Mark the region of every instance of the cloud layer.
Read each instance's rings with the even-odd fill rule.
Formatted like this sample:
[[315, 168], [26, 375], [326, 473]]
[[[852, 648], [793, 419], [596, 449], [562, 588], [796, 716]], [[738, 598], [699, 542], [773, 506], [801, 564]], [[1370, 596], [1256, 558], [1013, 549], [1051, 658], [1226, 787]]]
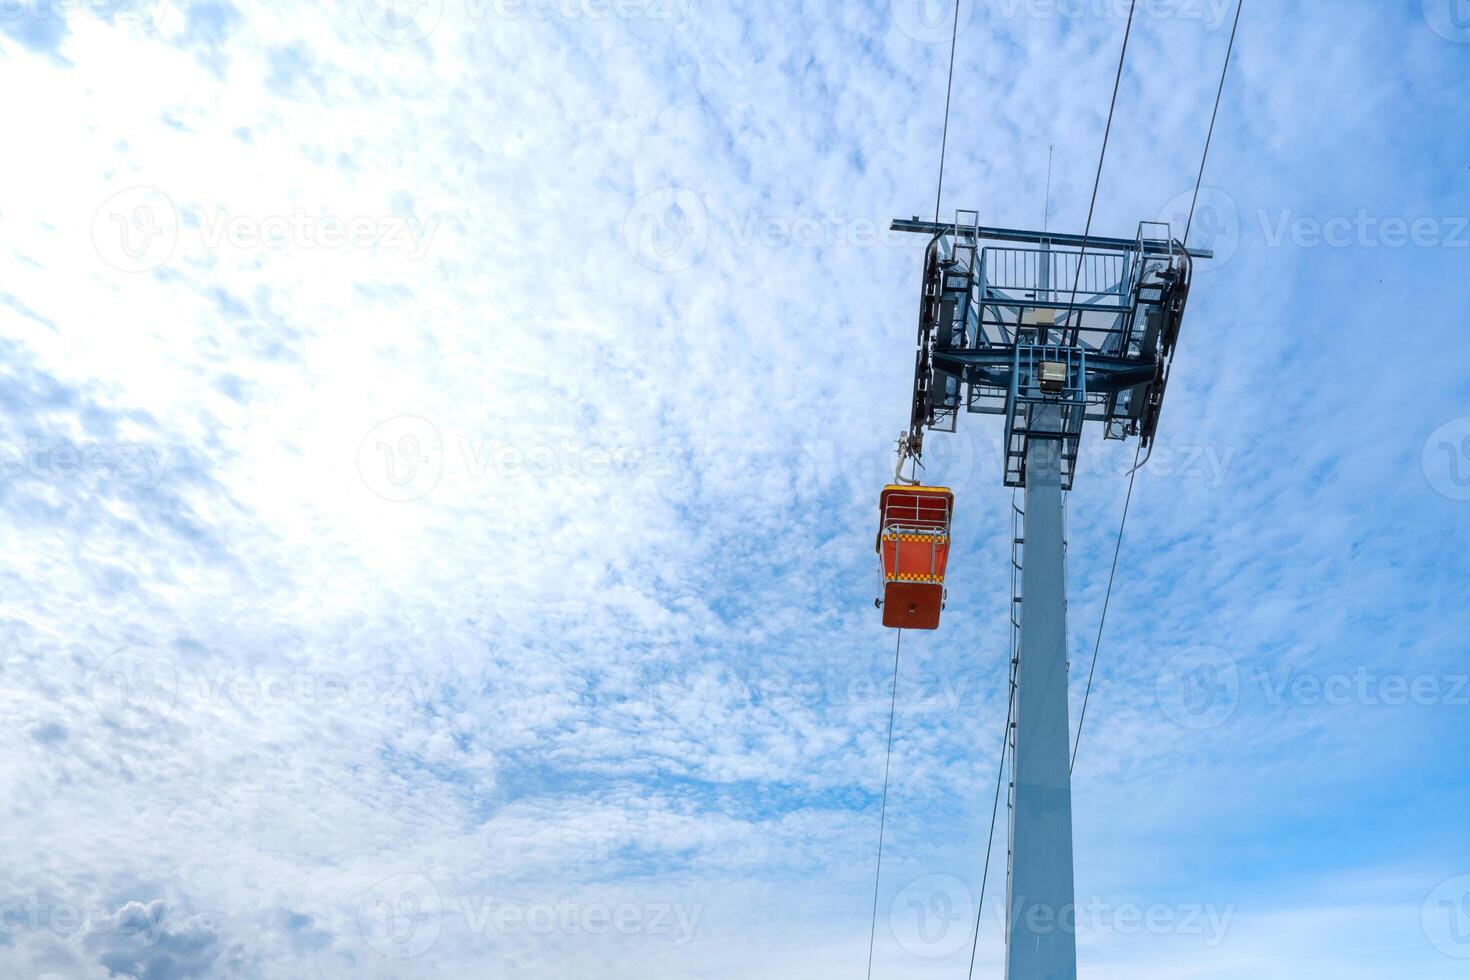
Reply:
[[[915, 0], [752, 9], [676, 0], [278, 4], [137, 0], [0, 3], [0, 126], [15, 139], [0, 161], [0, 510], [6, 534], [0, 704], [11, 725], [0, 781], [8, 846], [0, 848], [0, 973], [35, 977], [822, 976], [863, 966], [893, 645], [874, 615], [873, 509], [905, 413], [921, 245], [886, 233], [889, 218], [933, 212], [950, 8]], [[1438, 7], [1352, 0], [1331, 14], [1249, 7], [1195, 231], [1221, 258], [1199, 273], [1157, 455], [1138, 483], [1077, 771], [1078, 896], [1090, 904], [1081, 955], [1092, 977], [1443, 977], [1470, 954], [1464, 659], [1470, 395], [1458, 338], [1469, 289], [1463, 80], [1470, 49]], [[944, 631], [904, 642], [876, 963], [888, 975], [953, 975], [966, 964], [1004, 710], [1009, 512], [991, 422], [968, 418], [960, 435], [935, 438], [930, 473], [958, 490], [959, 540]], [[944, 208], [978, 207], [987, 225], [1082, 228], [1127, 5], [963, 1]], [[1141, 4], [1094, 228], [1126, 237], [1141, 219], [1174, 220], [1193, 186], [1230, 12], [1204, 1]], [[1069, 505], [1072, 677], [1080, 701], [1131, 451], [1090, 447]], [[997, 970], [1004, 875], [991, 874], [978, 964]]]

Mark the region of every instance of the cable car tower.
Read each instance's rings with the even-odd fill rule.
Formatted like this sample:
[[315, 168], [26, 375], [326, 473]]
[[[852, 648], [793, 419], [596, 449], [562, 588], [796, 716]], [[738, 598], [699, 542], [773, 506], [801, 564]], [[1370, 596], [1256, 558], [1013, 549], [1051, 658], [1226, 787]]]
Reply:
[[[1167, 223], [1141, 222], [1135, 238], [1123, 239], [982, 227], [975, 211], [960, 211], [949, 225], [915, 219], [894, 221], [893, 230], [927, 236], [910, 426], [899, 445], [899, 483], [886, 489], [878, 549], [883, 554], [888, 603], [907, 600], [914, 569], [912, 550], [917, 540], [934, 559], [940, 589], [949, 548], [948, 506], [942, 528], [901, 521], [890, 501], [907, 488], [920, 503], [948, 490], [901, 485], [904, 462], [920, 462], [927, 431], [955, 432], [961, 413], [997, 415], [1004, 424], [1004, 484], [1025, 493], [1012, 548], [1020, 589], [1013, 588], [1012, 719], [1007, 735], [1012, 762], [1006, 958], [1008, 980], [1076, 980], [1076, 955], [1066, 628], [1064, 496], [1077, 476], [1080, 443], [1088, 423], [1097, 423], [1105, 439], [1139, 439], [1141, 453], [1153, 445], [1188, 296], [1194, 259], [1213, 257], [1208, 251], [1186, 249]], [[905, 622], [904, 612], [923, 620], [923, 601], [884, 611], [886, 625], [937, 628], [938, 608], [926, 622]]]
[[[1132, 477], [1152, 451], [1192, 281], [1193, 260], [1213, 258], [1212, 252], [1187, 248], [1245, 2], [1238, 0], [1187, 220], [1178, 239], [1169, 223], [1141, 221], [1133, 239], [1096, 237], [1090, 234], [1138, 1], [1131, 0], [1083, 235], [981, 227], [977, 211], [957, 211], [954, 222], [939, 223], [961, 8], [955, 3], [934, 221], [895, 220], [892, 230], [927, 236], [909, 429], [900, 437], [895, 482], [883, 490], [877, 547], [882, 563], [884, 625], [898, 628], [868, 954], [868, 979], [872, 974], [902, 629], [937, 629], [942, 609], [954, 498], [949, 488], [923, 487], [917, 477], [927, 431], [955, 432], [961, 412], [996, 415], [1004, 420], [1004, 484], [1024, 494], [1024, 509], [1013, 504], [1010, 677], [1008, 711], [979, 900], [983, 910], [999, 798], [1007, 757], [1010, 761], [1005, 980], [1077, 980], [1071, 787], [1074, 753], [1068, 716], [1064, 496], [1076, 479], [1081, 440], [1089, 421], [1102, 429], [1104, 439], [1140, 441]], [[978, 909], [970, 963], [972, 975], [981, 922]], [[913, 476], [903, 477], [904, 463], [914, 463]]]

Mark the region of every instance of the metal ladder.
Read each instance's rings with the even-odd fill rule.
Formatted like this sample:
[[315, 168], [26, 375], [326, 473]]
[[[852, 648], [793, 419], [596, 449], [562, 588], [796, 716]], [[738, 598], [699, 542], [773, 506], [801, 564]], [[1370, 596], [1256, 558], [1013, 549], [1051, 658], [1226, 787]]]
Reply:
[[[1018, 501], [1025, 499], [1013, 491], [1011, 522], [1011, 592], [1010, 607], [1011, 637], [1008, 667], [1008, 696], [1010, 703], [1008, 710], [1011, 720], [1004, 735], [1004, 749], [1014, 761], [1016, 726], [1014, 706], [1020, 647], [1020, 622], [1023, 599], [1022, 590], [1022, 572], [1024, 557], [1025, 511]], [[1011, 880], [1014, 849], [1015, 776], [1013, 766], [1007, 781], [1007, 831], [1004, 930], [1007, 936], [1010, 932], [1011, 900]]]

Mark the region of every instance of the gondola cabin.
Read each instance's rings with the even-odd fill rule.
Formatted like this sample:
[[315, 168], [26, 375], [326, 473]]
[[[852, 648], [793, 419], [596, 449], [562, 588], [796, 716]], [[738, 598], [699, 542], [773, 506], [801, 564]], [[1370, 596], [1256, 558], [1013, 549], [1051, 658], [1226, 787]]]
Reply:
[[899, 485], [888, 485], [880, 497], [880, 524], [876, 549], [881, 557], [884, 591], [880, 602], [885, 627], [924, 630], [937, 630], [945, 597], [944, 581], [950, 542], [953, 494], [948, 488]]

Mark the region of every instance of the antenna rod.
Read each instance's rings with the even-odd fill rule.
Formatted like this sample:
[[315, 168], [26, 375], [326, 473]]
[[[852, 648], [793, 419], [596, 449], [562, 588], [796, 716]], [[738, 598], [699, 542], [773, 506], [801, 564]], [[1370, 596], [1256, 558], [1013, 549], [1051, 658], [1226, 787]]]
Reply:
[[1049, 145], [1044, 211], [1043, 218], [1043, 232], [1049, 231], [1049, 215], [1051, 195], [1052, 165], [1054, 148], [1054, 144]]

